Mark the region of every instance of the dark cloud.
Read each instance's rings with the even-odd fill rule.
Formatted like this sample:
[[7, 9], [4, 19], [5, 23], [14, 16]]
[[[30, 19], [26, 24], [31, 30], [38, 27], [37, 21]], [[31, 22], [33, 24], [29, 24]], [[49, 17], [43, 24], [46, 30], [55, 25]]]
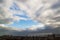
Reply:
[[3, 3], [4, 1], [5, 0], [0, 0], [0, 3]]
[[53, 4], [51, 8], [53, 9], [60, 8], [60, 1], [58, 2], [54, 4]]
[[47, 35], [49, 33], [60, 34], [60, 27], [58, 27], [54, 29], [50, 27], [49, 29], [47, 25], [46, 27], [47, 28], [42, 30], [40, 29], [39, 29], [35, 31], [28, 30], [28, 29], [23, 31], [11, 30], [7, 29], [3, 27], [0, 27], [0, 36], [3, 35], [7, 35], [20, 36], [30, 36], [33, 35], [31, 36], [37, 35], [35, 36], [43, 35], [41, 34], [42, 32], [44, 36], [47, 32]]

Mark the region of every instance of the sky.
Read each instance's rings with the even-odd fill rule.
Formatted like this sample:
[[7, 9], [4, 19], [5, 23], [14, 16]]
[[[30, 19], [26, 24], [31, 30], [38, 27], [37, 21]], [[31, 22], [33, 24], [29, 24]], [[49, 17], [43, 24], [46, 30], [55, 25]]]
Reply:
[[[24, 19], [17, 21], [16, 21], [12, 24], [7, 26], [11, 26], [21, 28], [28, 28], [32, 26], [33, 25], [37, 25], [38, 24], [37, 20], [36, 22], [30, 19], [22, 20]], [[13, 14], [15, 12], [17, 13], [13, 15], [16, 16], [24, 18], [29, 18], [26, 14], [26, 12], [24, 10], [20, 9], [20, 8], [15, 2], [11, 4], [14, 4], [10, 6], [12, 7], [8, 8], [10, 9], [10, 12], [11, 10]], [[19, 12], [19, 14], [17, 14], [18, 11], [22, 11], [20, 12], [22, 13]], [[14, 12], [13, 13], [13, 11], [14, 11]]]
[[[32, 25], [36, 25], [40, 23], [38, 21], [34, 21], [35, 20], [29, 19], [29, 17], [26, 15], [26, 11], [23, 10], [22, 9], [20, 9], [20, 7], [14, 1], [11, 6], [9, 7], [9, 10], [11, 13], [17, 13], [12, 16], [17, 16], [22, 18], [26, 18], [26, 19], [22, 19], [21, 20], [19, 18], [16, 18], [16, 21], [13, 22], [13, 24], [8, 24], [8, 25], [6, 24], [6, 26], [10, 26], [10, 27], [17, 27], [17, 28], [22, 28], [23, 29], [31, 27]], [[21, 12], [18, 12], [18, 11], [21, 11]], [[28, 19], [27, 19], [28, 18]]]
[[6, 0], [0, 0], [0, 26], [8, 27], [19, 28], [24, 29], [35, 30], [39, 28], [41, 29], [45, 29], [45, 26], [49, 26], [53, 28], [60, 27], [60, 0], [8, 0], [10, 1]]
[[[0, 16], [2, 21], [0, 21], [0, 26], [14, 27], [14, 28], [21, 28], [21, 29], [26, 29], [32, 27], [33, 25], [37, 25], [40, 24], [38, 21], [35, 20], [32, 20], [27, 14], [26, 10], [23, 9], [18, 5], [19, 3], [16, 2], [16, 1], [12, 1], [10, 0], [10, 2], [9, 3], [7, 2], [7, 0], [5, 0], [7, 2], [6, 4], [3, 4], [4, 1], [3, 0], [1, 0], [2, 1], [2, 3], [0, 3], [1, 5], [0, 7], [2, 11], [1, 11], [0, 14], [1, 16]], [[27, 7], [28, 5], [24, 4]], [[4, 9], [4, 13], [1, 13], [1, 12], [3, 12]], [[3, 7], [5, 5], [5, 7]], [[21, 5], [22, 6], [23, 4]], [[12, 2], [10, 3], [10, 2]], [[8, 4], [7, 4], [8, 3]], [[3, 10], [2, 10], [3, 9]], [[6, 13], [5, 13], [6, 12]], [[5, 15], [4, 15], [5, 14]]]

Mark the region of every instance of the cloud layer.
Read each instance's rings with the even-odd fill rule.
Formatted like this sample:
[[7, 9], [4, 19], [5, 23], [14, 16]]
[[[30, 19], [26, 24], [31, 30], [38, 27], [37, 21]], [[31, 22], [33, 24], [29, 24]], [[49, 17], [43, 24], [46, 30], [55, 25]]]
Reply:
[[40, 23], [36, 25], [33, 25], [29, 28], [27, 29], [31, 31], [35, 31], [39, 29], [41, 30], [45, 29], [45, 25]]
[[[19, 20], [28, 20], [25, 18], [17, 16], [15, 14], [18, 14], [19, 15], [23, 13], [21, 10], [18, 10], [19, 8], [13, 6], [17, 6], [17, 5], [13, 4], [14, 1], [13, 0], [9, 0], [9, 1], [8, 0], [0, 0], [0, 1], [2, 1], [2, 2], [0, 2], [0, 24], [6, 24], [7, 22], [8, 24], [13, 23], [14, 21], [19, 21]], [[10, 9], [11, 6], [13, 7]], [[15, 9], [13, 10], [13, 9]], [[11, 10], [12, 9], [12, 10]], [[18, 11], [17, 10], [18, 10]]]
[[[26, 10], [27, 14], [32, 20], [36, 20], [43, 23], [43, 24], [53, 27], [53, 28], [60, 27], [60, 0], [31, 0], [27, 1], [23, 3], [23, 2], [19, 4], [19, 1], [18, 4], [23, 10]], [[21, 5], [22, 5], [22, 6], [21, 7]]]
[[[47, 25], [53, 27], [53, 28], [60, 27], [60, 0], [8, 0], [10, 1], [7, 0], [3, 1], [5, 0], [0, 0], [0, 24], [4, 24], [9, 23], [10, 24], [14, 22], [15, 21], [23, 20], [27, 20], [31, 19], [32, 20], [37, 21], [44, 24], [45, 25]], [[20, 15], [24, 15], [24, 12], [27, 17], [28, 15], [28, 18], [24, 18], [19, 16], [16, 16], [16, 14]], [[14, 7], [11, 8], [12, 5]], [[16, 8], [17, 5], [18, 8]], [[15, 3], [17, 4], [14, 4]], [[9, 8], [10, 7], [10, 10]], [[11, 9], [12, 9], [12, 10], [11, 11]]]

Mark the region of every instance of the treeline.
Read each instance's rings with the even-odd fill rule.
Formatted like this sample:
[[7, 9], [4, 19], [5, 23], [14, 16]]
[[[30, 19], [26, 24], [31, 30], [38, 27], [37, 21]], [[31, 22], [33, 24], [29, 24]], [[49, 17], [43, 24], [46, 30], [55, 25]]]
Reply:
[[6, 35], [0, 36], [0, 40], [60, 40], [60, 39], [59, 35], [53, 35], [55, 34], [51, 35], [47, 35], [45, 38], [45, 36], [41, 37], [43, 36], [18, 36]]

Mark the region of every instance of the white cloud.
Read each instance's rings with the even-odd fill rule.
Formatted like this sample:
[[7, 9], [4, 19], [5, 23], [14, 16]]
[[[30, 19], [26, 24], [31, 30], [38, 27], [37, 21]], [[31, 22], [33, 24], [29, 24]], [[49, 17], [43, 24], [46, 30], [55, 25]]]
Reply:
[[[55, 27], [59, 27], [60, 25], [60, 0], [30, 0], [23, 3], [22, 1], [19, 5], [19, 1], [17, 4], [24, 10], [26, 10], [27, 14], [32, 20], [36, 20], [41, 22], [46, 25], [51, 26], [55, 28]], [[58, 15], [59, 15], [59, 16], [58, 17]], [[56, 16], [57, 16], [57, 17], [56, 18]]]
[[[56, 27], [60, 26], [60, 0], [22, 0], [24, 1], [20, 0], [17, 0], [15, 1], [20, 8], [21, 9], [25, 11], [26, 11], [27, 16], [29, 16], [29, 19], [36, 20], [43, 23], [43, 24], [51, 26]], [[6, 4], [1, 4], [0, 7], [1, 9], [0, 10], [2, 9], [2, 11], [0, 11], [0, 20], [0, 24], [3, 23], [7, 23], [11, 22], [15, 20], [21, 20], [21, 19], [25, 20], [25, 18], [17, 17], [18, 16], [13, 16], [14, 13], [11, 13], [8, 8], [9, 8], [12, 3], [14, 0], [8, 0], [10, 1], [6, 0], [4, 3]], [[2, 13], [3, 11], [3, 14], [1, 14]], [[13, 12], [15, 12], [14, 10]], [[18, 12], [18, 11], [17, 10], [17, 12]], [[20, 14], [20, 13], [19, 12], [19, 14]], [[6, 20], [7, 20], [7, 21], [6, 22]]]
[[0, 30], [2, 28], [7, 30], [11, 30], [20, 31], [24, 31], [25, 29], [13, 27], [10, 27], [3, 24], [0, 24]]
[[9, 7], [13, 4], [13, 0], [8, 0], [10, 1], [6, 0], [5, 1], [3, 0], [3, 3], [0, 3], [1, 4], [0, 7], [0, 24], [5, 24], [6, 23], [10, 24], [14, 22], [15, 21], [24, 20], [28, 20], [25, 18], [17, 16], [13, 16], [14, 14], [18, 14], [18, 15], [22, 13], [18, 11], [14, 12], [16, 11], [11, 12], [9, 9]]
[[45, 25], [40, 23], [36, 25], [32, 25], [29, 29], [28, 27], [28, 30], [32, 30], [33, 31], [39, 29], [45, 29]]
[[5, 25], [4, 24], [0, 24], [0, 26], [4, 27]]

